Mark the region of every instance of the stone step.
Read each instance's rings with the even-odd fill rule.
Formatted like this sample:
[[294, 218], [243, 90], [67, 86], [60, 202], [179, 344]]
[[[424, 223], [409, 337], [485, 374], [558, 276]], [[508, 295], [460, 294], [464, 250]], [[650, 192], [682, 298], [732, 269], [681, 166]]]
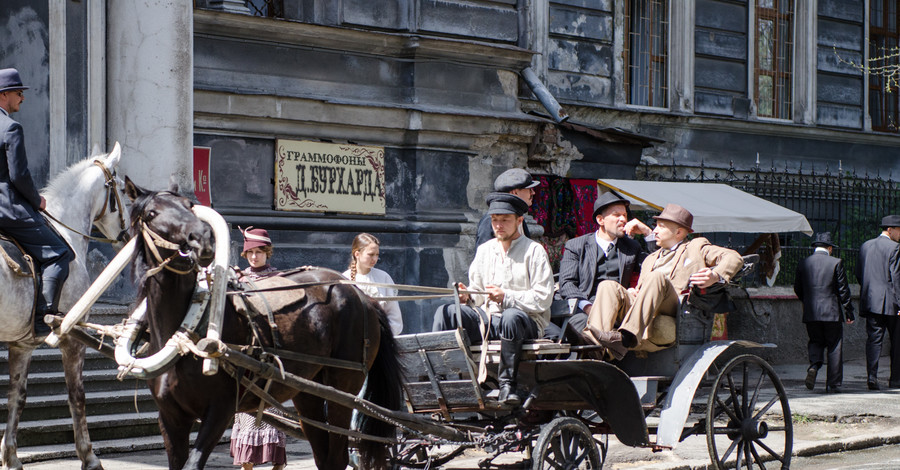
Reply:
[[[87, 416], [102, 416], [100, 415], [156, 411], [156, 407], [149, 390], [144, 385], [139, 388], [125, 391], [108, 391], [85, 393]], [[21, 417], [21, 421], [38, 421], [42, 420], [66, 418], [70, 417], [67, 393], [62, 393], [55, 395], [33, 396], [29, 394]], [[8, 400], [4, 398], [0, 402], [0, 422], [7, 420]]]
[[[118, 371], [112, 368], [104, 368], [106, 369], [88, 370], [83, 371], [83, 384], [86, 392], [93, 392], [119, 390], [132, 390], [136, 388], [146, 388], [145, 382], [129, 377], [119, 381], [117, 377]], [[57, 372], [43, 372], [29, 373], [27, 390], [29, 397], [54, 394], [66, 389], [65, 376], [61, 370]], [[0, 397], [6, 397], [9, 389], [9, 375], [0, 375]]]
[[[31, 364], [29, 368], [29, 374], [35, 373], [58, 372], [63, 372], [63, 367], [61, 353], [58, 349], [43, 346], [33, 352]], [[113, 370], [117, 369], [117, 364], [112, 360], [93, 349], [87, 349], [85, 356], [84, 370], [100, 370], [104, 369]], [[0, 352], [0, 374], [8, 377], [9, 373], [8, 360], [8, 351], [4, 350]]]
[[[132, 438], [159, 435], [159, 430], [156, 411], [137, 413], [123, 413], [99, 415], [88, 414], [87, 420], [89, 431], [92, 441]], [[72, 443], [73, 439], [72, 420], [68, 416], [64, 418], [52, 419], [45, 419], [38, 421], [21, 421], [16, 442], [22, 447]]]

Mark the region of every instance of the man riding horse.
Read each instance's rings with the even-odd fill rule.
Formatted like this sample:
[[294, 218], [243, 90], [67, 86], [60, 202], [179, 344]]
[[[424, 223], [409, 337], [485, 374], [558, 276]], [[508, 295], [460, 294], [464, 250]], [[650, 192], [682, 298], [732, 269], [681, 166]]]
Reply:
[[41, 283], [34, 315], [34, 339], [41, 339], [51, 332], [50, 327], [42, 320], [47, 313], [57, 313], [60, 294], [69, 272], [69, 264], [74, 258], [72, 251], [62, 238], [37, 211], [46, 208], [46, 201], [39, 193], [29, 172], [22, 126], [8, 115], [18, 111], [24, 99], [24, 91], [30, 87], [24, 87], [16, 68], [0, 69], [0, 127], [3, 131], [0, 135], [0, 195], [0, 231], [13, 238], [38, 265]]

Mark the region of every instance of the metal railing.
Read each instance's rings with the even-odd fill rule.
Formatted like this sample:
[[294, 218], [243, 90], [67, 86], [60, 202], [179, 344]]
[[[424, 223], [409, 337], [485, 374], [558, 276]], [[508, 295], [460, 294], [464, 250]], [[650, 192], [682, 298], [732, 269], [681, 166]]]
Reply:
[[[856, 283], [855, 270], [859, 248], [863, 242], [880, 234], [880, 220], [884, 215], [900, 213], [900, 182], [893, 180], [890, 174], [885, 178], [878, 174], [858, 175], [855, 170], [847, 171], [840, 166], [834, 171], [826, 165], [824, 171], [785, 168], [778, 170], [773, 162], [769, 168], [762, 168], [758, 162], [751, 168], [737, 170], [732, 162], [728, 168], [707, 166], [703, 163], [698, 167], [671, 165], [645, 164], [636, 169], [637, 180], [684, 182], [723, 183], [800, 213], [806, 217], [815, 232], [831, 232], [833, 241], [838, 247], [833, 254], [843, 259], [849, 282]], [[811, 238], [799, 233], [784, 233], [779, 235], [781, 253], [779, 274], [775, 285], [793, 285], [797, 262], [812, 253]], [[712, 243], [733, 248], [743, 253], [753, 242], [759, 234], [718, 233], [706, 234]], [[753, 285], [765, 282], [758, 273], [744, 280], [744, 284]]]

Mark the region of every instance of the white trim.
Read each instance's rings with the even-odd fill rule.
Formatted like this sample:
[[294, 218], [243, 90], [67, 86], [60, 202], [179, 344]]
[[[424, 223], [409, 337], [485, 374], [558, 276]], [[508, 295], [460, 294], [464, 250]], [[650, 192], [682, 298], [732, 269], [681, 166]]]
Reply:
[[48, 179], [57, 174], [67, 167], [67, 140], [66, 53], [66, 0], [49, 0], [48, 28], [49, 54], [49, 81], [48, 85], [49, 105], [49, 160]]
[[86, 86], [87, 102], [87, 149], [88, 153], [96, 145], [100, 146], [100, 152], [105, 152], [107, 147], [106, 136], [106, 6], [105, 0], [87, 0], [87, 82]]
[[756, 69], [756, 42], [757, 38], [756, 23], [756, 0], [748, 0], [747, 4], [748, 6], [747, 17], [749, 22], [748, 27], [747, 71], [748, 77], [747, 97], [750, 103], [749, 106], [748, 118], [757, 118], [756, 91], [757, 84]]
[[792, 117], [794, 122], [807, 125], [815, 125], [817, 118], [816, 110], [817, 106], [816, 94], [817, 90], [817, 57], [818, 53], [817, 34], [817, 6], [818, 0], [805, 0], [795, 3], [793, 27], [792, 76], [791, 84], [792, 88]]
[[669, 37], [667, 54], [668, 80], [668, 106], [671, 111], [690, 114], [694, 113], [695, 57], [696, 0], [681, 0], [668, 3], [668, 33]]
[[873, 131], [872, 126], [872, 121], [870, 113], [869, 94], [869, 70], [868, 65], [869, 61], [870, 21], [870, 4], [871, 0], [864, 0], [864, 7], [863, 29], [862, 48], [863, 80], [863, 104], [862, 108], [863, 120], [863, 132], [873, 132], [884, 133], [884, 131]]

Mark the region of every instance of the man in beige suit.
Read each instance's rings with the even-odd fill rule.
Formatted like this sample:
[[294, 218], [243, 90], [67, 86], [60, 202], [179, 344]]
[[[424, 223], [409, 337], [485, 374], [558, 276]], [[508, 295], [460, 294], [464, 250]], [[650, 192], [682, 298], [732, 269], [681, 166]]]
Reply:
[[658, 223], [653, 231], [658, 249], [644, 260], [636, 289], [627, 289], [617, 282], [604, 281], [599, 284], [595, 301], [601, 307], [592, 311], [585, 335], [606, 348], [611, 356], [618, 360], [625, 356], [628, 349], [640, 348], [648, 338], [648, 327], [658, 314], [677, 316], [681, 296], [689, 291], [691, 286], [706, 288], [716, 283], [729, 281], [743, 267], [743, 259], [737, 251], [713, 245], [705, 238], [698, 237], [686, 242], [687, 235], [692, 232], [693, 215], [681, 206], [669, 203], [659, 216], [654, 216]]

